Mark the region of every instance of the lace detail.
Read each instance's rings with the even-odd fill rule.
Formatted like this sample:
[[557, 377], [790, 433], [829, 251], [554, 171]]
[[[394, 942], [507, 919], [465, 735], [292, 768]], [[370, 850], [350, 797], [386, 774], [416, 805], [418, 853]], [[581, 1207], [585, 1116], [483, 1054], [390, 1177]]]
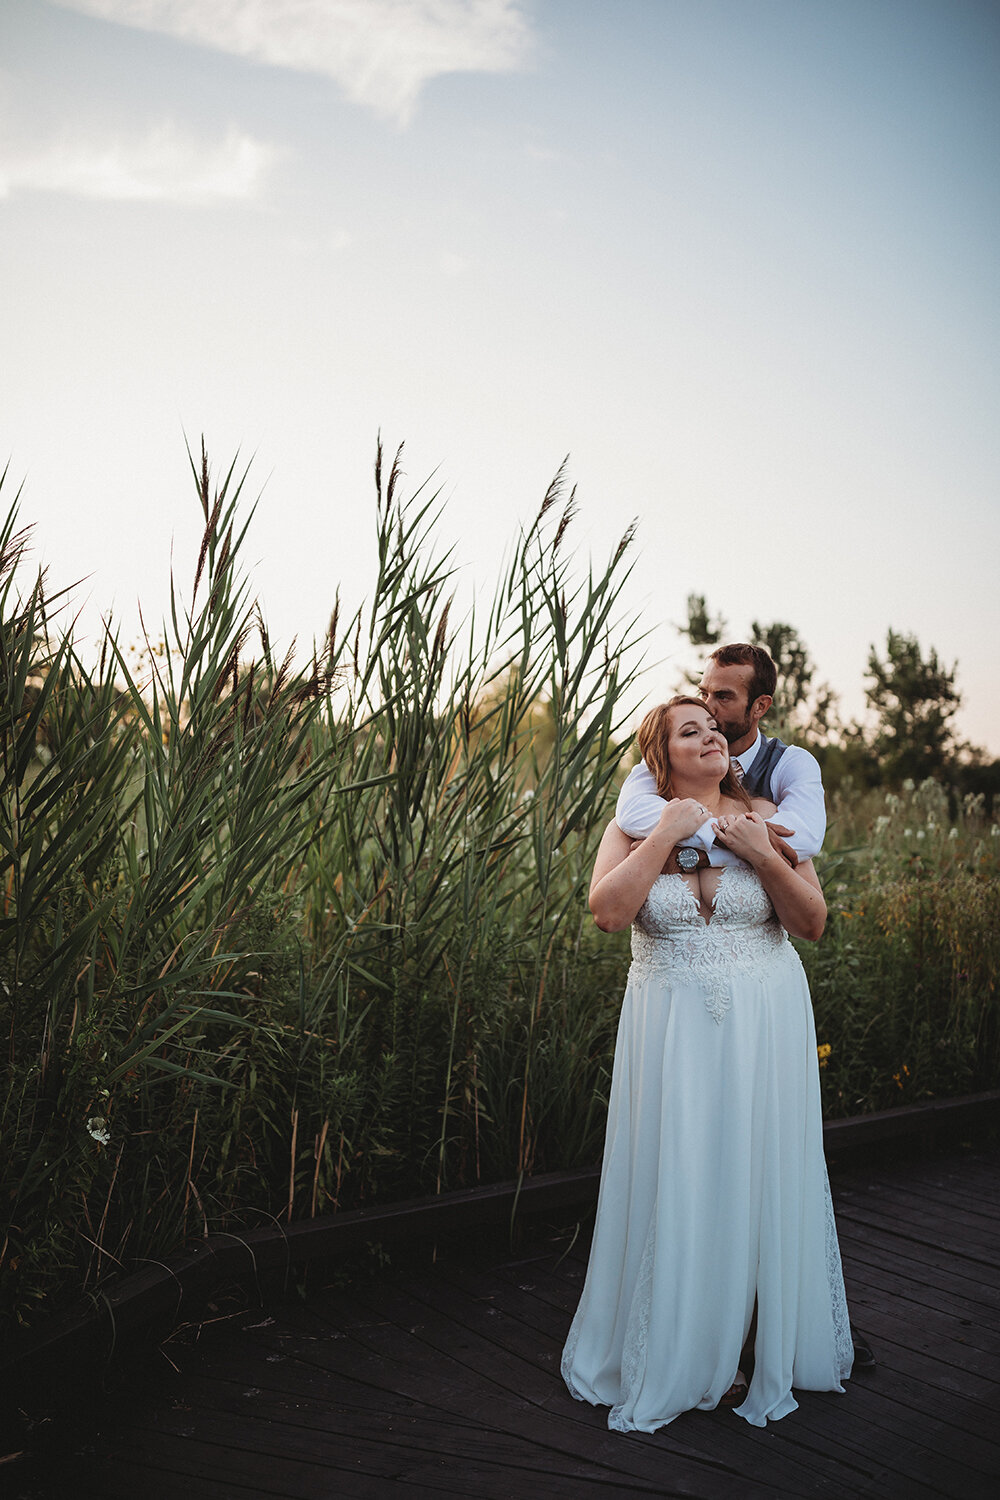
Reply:
[[655, 1212], [651, 1217], [644, 1247], [637, 1274], [630, 1313], [623, 1344], [621, 1364], [621, 1392], [624, 1400], [611, 1408], [608, 1419], [608, 1429], [625, 1433], [633, 1430], [633, 1423], [623, 1415], [625, 1408], [640, 1391], [645, 1374], [649, 1324], [652, 1301], [652, 1281], [655, 1252], [655, 1233], [656, 1217]]
[[681, 875], [660, 875], [655, 881], [633, 925], [630, 982], [643, 983], [654, 978], [668, 984], [694, 981], [704, 987], [706, 1008], [719, 1025], [732, 1007], [729, 986], [734, 977], [751, 974], [766, 983], [778, 967], [798, 961], [754, 869], [743, 863], [722, 867], [710, 924], [703, 920], [695, 894]]
[[572, 1368], [575, 1362], [576, 1349], [579, 1341], [582, 1318], [579, 1307], [573, 1320], [562, 1355], [561, 1364], [561, 1375], [573, 1398], [581, 1401], [585, 1399], [578, 1390], [572, 1376]]
[[826, 1261], [834, 1328], [834, 1339], [836, 1366], [841, 1379], [849, 1378], [853, 1365], [854, 1351], [833, 1206], [828, 1177], [824, 1163]]

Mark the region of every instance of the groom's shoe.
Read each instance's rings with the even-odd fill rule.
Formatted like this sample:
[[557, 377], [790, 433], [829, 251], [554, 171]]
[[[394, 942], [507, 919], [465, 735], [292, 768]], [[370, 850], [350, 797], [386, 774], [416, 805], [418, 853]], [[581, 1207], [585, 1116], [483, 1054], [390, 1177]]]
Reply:
[[877, 1360], [871, 1347], [858, 1333], [852, 1326], [851, 1331], [854, 1351], [853, 1372], [872, 1372], [877, 1366]]

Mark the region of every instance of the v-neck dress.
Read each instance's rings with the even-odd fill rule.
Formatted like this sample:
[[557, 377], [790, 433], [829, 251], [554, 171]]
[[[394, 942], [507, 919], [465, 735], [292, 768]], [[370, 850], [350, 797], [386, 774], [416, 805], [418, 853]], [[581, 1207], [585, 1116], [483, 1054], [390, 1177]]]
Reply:
[[652, 1432], [688, 1409], [713, 1409], [733, 1383], [757, 1303], [754, 1374], [738, 1414], [759, 1427], [796, 1409], [792, 1388], [839, 1392], [852, 1367], [853, 1349], [823, 1147], [819, 1076], [812, 1008], [803, 967], [751, 866], [724, 866], [708, 923], [692, 890], [680, 875], [658, 876], [632, 930], [632, 959], [618, 1032], [597, 1218], [584, 1291], [564, 1350], [562, 1374], [574, 1397], [610, 1407], [610, 1428]]

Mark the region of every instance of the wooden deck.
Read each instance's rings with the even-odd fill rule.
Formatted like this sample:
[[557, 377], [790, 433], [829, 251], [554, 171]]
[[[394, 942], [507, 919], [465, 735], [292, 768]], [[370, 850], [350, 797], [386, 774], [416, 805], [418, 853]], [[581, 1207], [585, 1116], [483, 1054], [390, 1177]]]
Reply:
[[100, 1426], [68, 1453], [0, 1469], [13, 1500], [69, 1500], [92, 1495], [124, 1500], [243, 1500], [271, 1496], [310, 1500], [439, 1496], [606, 1500], [625, 1495], [716, 1497], [814, 1496], [985, 1497], [1000, 1494], [1000, 1158], [967, 1151], [925, 1161], [835, 1172], [833, 1186], [853, 1320], [875, 1346], [880, 1368], [852, 1379], [845, 1396], [799, 1394], [800, 1410], [765, 1430], [752, 1429], [729, 1411], [687, 1414], [655, 1436], [609, 1434], [604, 1412], [570, 1400], [558, 1375], [559, 1356], [585, 1270], [586, 1236], [550, 1235], [515, 1255], [451, 1246], [431, 1265], [402, 1269], [400, 1253], [386, 1272], [220, 1320], [165, 1346], [176, 1370], [157, 1352], [128, 1403], [120, 1390], [107, 1398]]

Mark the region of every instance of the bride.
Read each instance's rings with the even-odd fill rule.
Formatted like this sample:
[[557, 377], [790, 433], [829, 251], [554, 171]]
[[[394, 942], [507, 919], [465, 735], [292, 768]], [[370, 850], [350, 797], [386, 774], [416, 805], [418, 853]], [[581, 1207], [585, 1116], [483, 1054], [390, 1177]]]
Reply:
[[[852, 1367], [852, 1341], [824, 1157], [816, 1040], [806, 976], [787, 935], [816, 940], [824, 928], [826, 906], [811, 861], [792, 869], [771, 847], [764, 821], [775, 807], [745, 795], [729, 765], [728, 745], [701, 700], [680, 696], [651, 711], [639, 729], [639, 747], [667, 803], [654, 832], [637, 846], [612, 821], [600, 846], [590, 890], [590, 908], [603, 931], [633, 927], [632, 959], [618, 1033], [598, 1210], [586, 1282], [563, 1356], [562, 1375], [575, 1398], [610, 1407], [610, 1428], [653, 1432], [686, 1410], [730, 1406], [755, 1427], [796, 1410], [792, 1387], [839, 1392]], [[710, 820], [728, 857], [721, 869], [696, 849], [675, 847]]]

